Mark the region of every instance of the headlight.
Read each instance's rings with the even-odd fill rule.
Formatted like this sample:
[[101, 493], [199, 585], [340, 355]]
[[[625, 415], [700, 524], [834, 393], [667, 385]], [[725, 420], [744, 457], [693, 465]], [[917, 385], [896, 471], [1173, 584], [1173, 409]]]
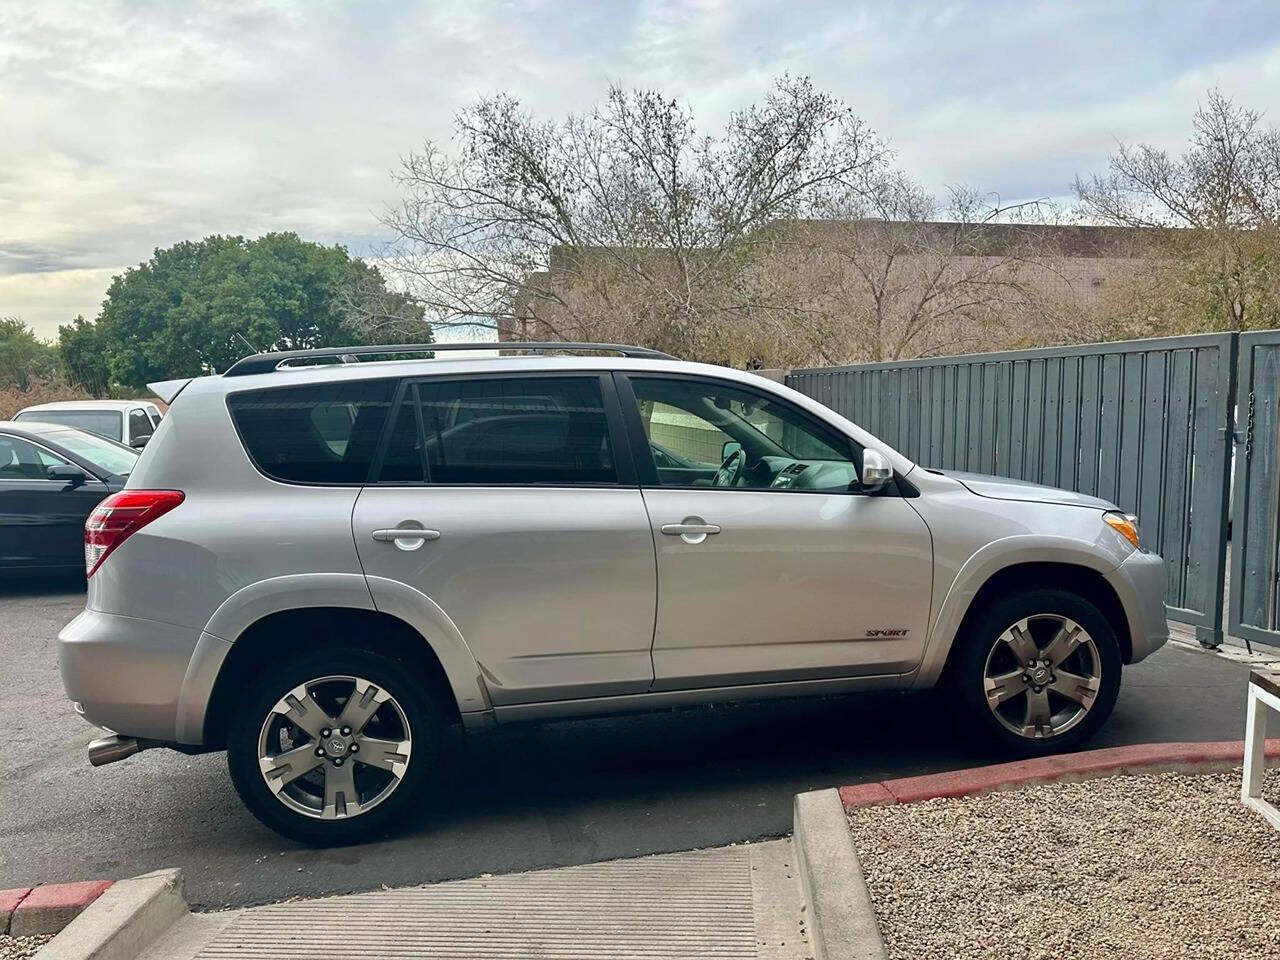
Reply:
[[1116, 511], [1109, 511], [1103, 515], [1104, 521], [1128, 541], [1136, 549], [1140, 549], [1140, 533], [1138, 525], [1138, 519], [1135, 515]]

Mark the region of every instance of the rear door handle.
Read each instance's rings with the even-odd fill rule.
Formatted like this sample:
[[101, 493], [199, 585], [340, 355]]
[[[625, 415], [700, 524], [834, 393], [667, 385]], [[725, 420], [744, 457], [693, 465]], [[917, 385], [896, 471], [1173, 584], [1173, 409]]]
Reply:
[[432, 541], [440, 539], [442, 535], [440, 531], [418, 527], [402, 527], [377, 529], [372, 532], [372, 539], [379, 542], [393, 542], [398, 549], [409, 551], [419, 549], [426, 541]]
[[703, 523], [674, 523], [661, 526], [661, 533], [668, 535], [707, 534], [717, 534], [721, 532], [721, 527], [715, 524]]
[[659, 528], [664, 535], [675, 536], [680, 536], [686, 543], [695, 544], [703, 542], [708, 535], [718, 534], [722, 531], [719, 525], [708, 523], [700, 517], [686, 517], [682, 522], [665, 524]]

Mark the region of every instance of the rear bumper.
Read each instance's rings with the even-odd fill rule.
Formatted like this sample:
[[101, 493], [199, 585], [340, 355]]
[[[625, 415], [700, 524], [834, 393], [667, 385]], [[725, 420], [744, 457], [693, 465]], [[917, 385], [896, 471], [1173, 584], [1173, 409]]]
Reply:
[[179, 708], [189, 667], [201, 635], [200, 631], [160, 622], [85, 610], [60, 631], [58, 642], [60, 670], [68, 698], [80, 704], [82, 714], [89, 722], [129, 736], [165, 741], [184, 741], [185, 730], [179, 720]]
[[1166, 586], [1166, 574], [1164, 560], [1154, 553], [1143, 553], [1136, 551], [1105, 577], [1116, 592], [1124, 608], [1128, 623], [1132, 649], [1131, 663], [1139, 662], [1164, 645], [1169, 637], [1164, 594]]

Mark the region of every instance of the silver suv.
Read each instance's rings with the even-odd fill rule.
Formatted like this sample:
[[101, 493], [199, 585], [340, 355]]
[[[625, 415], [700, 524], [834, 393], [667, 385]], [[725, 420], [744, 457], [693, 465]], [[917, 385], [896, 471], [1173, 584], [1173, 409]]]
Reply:
[[975, 727], [1014, 754], [1035, 755], [1075, 747], [1095, 732], [1115, 705], [1123, 665], [1141, 660], [1166, 641], [1163, 562], [1141, 544], [1135, 520], [1101, 499], [1009, 480], [922, 469], [825, 406], [762, 377], [625, 346], [502, 344], [536, 354], [450, 359], [439, 344], [434, 359], [363, 360], [413, 347], [352, 348], [249, 356], [221, 375], [152, 385], [172, 406], [121, 492], [105, 500], [86, 523], [87, 607], [59, 636], [64, 688], [86, 720], [119, 733], [92, 743], [89, 760], [100, 765], [149, 747], [227, 751], [230, 774], [244, 802], [267, 826], [310, 843], [343, 842], [380, 831], [421, 797], [447, 725], [475, 731], [503, 723], [728, 701], [867, 690], [946, 687]]

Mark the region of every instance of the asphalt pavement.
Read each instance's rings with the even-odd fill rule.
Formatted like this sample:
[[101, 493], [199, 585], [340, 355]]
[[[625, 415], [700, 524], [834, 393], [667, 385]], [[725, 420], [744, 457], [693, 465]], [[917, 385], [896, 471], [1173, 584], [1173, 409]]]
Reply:
[[[360, 846], [315, 851], [285, 840], [261, 826], [244, 810], [230, 785], [221, 753], [191, 757], [164, 750], [149, 751], [112, 766], [92, 769], [84, 751], [95, 731], [72, 713], [58, 678], [54, 637], [83, 604], [77, 584], [0, 585], [0, 888], [71, 880], [125, 877], [172, 865], [184, 869], [189, 900], [199, 909], [267, 903], [294, 896], [341, 893], [706, 847], [786, 835], [790, 831], [792, 796], [799, 791], [959, 768], [999, 760], [961, 735], [936, 698], [926, 695], [876, 695], [742, 705], [517, 727], [459, 739], [441, 768], [436, 798], [394, 837]], [[1247, 665], [1171, 644], [1142, 664], [1126, 669], [1117, 710], [1091, 747], [1165, 741], [1239, 739], [1243, 734]]]

